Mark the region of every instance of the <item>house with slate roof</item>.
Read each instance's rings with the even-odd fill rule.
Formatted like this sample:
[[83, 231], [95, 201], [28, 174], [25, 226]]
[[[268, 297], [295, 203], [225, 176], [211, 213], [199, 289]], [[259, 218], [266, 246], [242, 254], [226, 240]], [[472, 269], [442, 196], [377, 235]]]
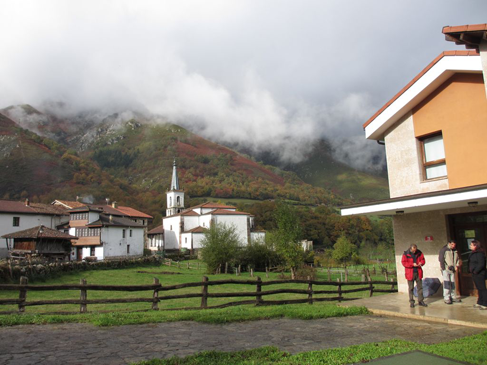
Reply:
[[166, 192], [167, 196], [167, 205], [166, 216], [162, 220], [162, 226], [156, 228], [163, 231], [163, 250], [176, 250], [187, 249], [191, 251], [201, 248], [201, 242], [204, 237], [204, 232], [213, 224], [222, 224], [235, 227], [241, 243], [245, 245], [252, 241], [265, 238], [265, 232], [254, 230], [254, 216], [248, 213], [237, 211], [236, 207], [222, 204], [209, 202], [188, 208], [184, 208], [184, 190], [179, 187], [176, 162], [174, 160], [171, 186], [170, 190]]
[[456, 240], [463, 264], [461, 270], [457, 274], [457, 290], [460, 295], [476, 295], [468, 269], [469, 243], [474, 239], [478, 240], [486, 247], [487, 238], [487, 144], [485, 140], [487, 135], [487, 24], [443, 27], [443, 33], [448, 41], [463, 44], [471, 50], [445, 51], [435, 59], [363, 125], [366, 138], [385, 144], [389, 181], [390, 199], [341, 208], [342, 215], [385, 215], [393, 217], [396, 262], [399, 292], [407, 292], [407, 285], [401, 260], [403, 252], [414, 242], [425, 255], [424, 277], [441, 278], [438, 260], [438, 251], [451, 239]]
[[[0, 200], [0, 236], [3, 236], [35, 227], [42, 226], [52, 229], [56, 229], [58, 225], [69, 220], [69, 216], [65, 208], [57, 206], [53, 206], [48, 204], [32, 203], [27, 199], [23, 202], [6, 200]], [[0, 257], [8, 257], [7, 243], [0, 243]]]
[[41, 225], [40, 226], [34, 227], [24, 230], [1, 236], [7, 240], [7, 245], [12, 256], [22, 256], [36, 254], [41, 255], [51, 260], [56, 260], [69, 261], [71, 249], [71, 241], [78, 238], [48, 227]]

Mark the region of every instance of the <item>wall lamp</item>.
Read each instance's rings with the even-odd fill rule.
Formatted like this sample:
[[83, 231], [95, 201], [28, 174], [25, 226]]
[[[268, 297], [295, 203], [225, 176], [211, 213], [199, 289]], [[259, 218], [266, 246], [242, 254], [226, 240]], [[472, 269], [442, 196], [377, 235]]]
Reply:
[[472, 201], [467, 203], [469, 207], [474, 207], [478, 206], [478, 202], [476, 201]]
[[404, 211], [402, 210], [398, 211], [396, 211], [395, 214], [398, 215], [404, 215]]

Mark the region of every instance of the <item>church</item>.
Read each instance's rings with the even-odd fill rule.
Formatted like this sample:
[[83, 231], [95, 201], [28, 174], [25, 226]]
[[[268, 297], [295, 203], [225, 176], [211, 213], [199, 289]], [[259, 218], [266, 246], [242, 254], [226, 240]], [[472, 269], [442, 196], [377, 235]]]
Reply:
[[[170, 189], [166, 192], [167, 198], [167, 203], [166, 216], [162, 220], [162, 226], [156, 228], [149, 232], [149, 249], [154, 250], [160, 249], [167, 250], [179, 250], [186, 249], [192, 252], [202, 247], [200, 242], [204, 239], [204, 231], [214, 224], [223, 224], [234, 227], [242, 245], [246, 245], [251, 242], [265, 238], [265, 232], [254, 230], [254, 216], [248, 213], [239, 211], [233, 206], [216, 203], [207, 202], [193, 207], [185, 208], [185, 204], [184, 200], [185, 196], [184, 190], [180, 188], [177, 171], [176, 161], [174, 161]], [[151, 242], [158, 242], [159, 244], [152, 245]], [[154, 232], [154, 237], [151, 237], [151, 232]]]

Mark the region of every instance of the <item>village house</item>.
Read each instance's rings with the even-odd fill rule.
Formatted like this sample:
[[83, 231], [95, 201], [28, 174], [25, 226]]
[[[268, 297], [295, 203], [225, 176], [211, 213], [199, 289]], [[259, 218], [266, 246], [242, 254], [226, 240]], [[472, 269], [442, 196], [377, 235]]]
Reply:
[[[42, 226], [52, 229], [56, 229], [61, 223], [68, 221], [69, 217], [64, 208], [50, 205], [48, 204], [32, 203], [27, 199], [23, 202], [4, 200], [0, 200], [0, 236], [3, 236], [35, 227]], [[8, 242], [6, 240], [5, 243], [0, 245], [0, 257], [7, 257], [9, 248], [7, 246]]]
[[[213, 224], [221, 224], [234, 227], [241, 243], [244, 245], [256, 240], [264, 239], [266, 232], [254, 230], [254, 217], [249, 213], [237, 211], [236, 207], [222, 204], [209, 202], [185, 209], [184, 200], [184, 190], [180, 189], [178, 179], [176, 162], [174, 160], [172, 177], [170, 190], [166, 192], [167, 198], [167, 202], [166, 217], [163, 218], [162, 225], [152, 231], [159, 236], [159, 244], [160, 242], [160, 232], [163, 232], [163, 250], [179, 250], [186, 249], [192, 251], [201, 248], [201, 241], [203, 240], [205, 231]], [[152, 250], [156, 250], [161, 246], [147, 247]]]
[[341, 208], [342, 215], [387, 215], [393, 218], [396, 263], [398, 274], [399, 292], [407, 292], [407, 283], [401, 263], [402, 253], [414, 242], [425, 255], [424, 277], [442, 279], [438, 261], [438, 251], [451, 239], [456, 240], [463, 264], [458, 276], [457, 292], [462, 295], [476, 295], [467, 266], [470, 242], [475, 238], [485, 245], [487, 238], [487, 145], [485, 138], [487, 134], [487, 24], [445, 27], [443, 31], [447, 40], [466, 45], [473, 50], [443, 52], [364, 124], [366, 138], [385, 144], [389, 179], [390, 199]]
[[88, 205], [76, 208], [69, 210], [70, 219], [66, 228], [70, 235], [78, 237], [72, 244], [71, 260], [82, 260], [87, 258], [99, 260], [108, 259], [113, 259], [142, 256], [144, 247], [146, 226], [129, 218], [116, 215], [104, 212], [108, 209], [98, 206]]

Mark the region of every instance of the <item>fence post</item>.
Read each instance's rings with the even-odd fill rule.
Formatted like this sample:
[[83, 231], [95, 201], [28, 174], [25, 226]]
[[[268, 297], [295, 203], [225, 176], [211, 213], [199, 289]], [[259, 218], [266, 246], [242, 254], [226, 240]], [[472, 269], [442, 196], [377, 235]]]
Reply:
[[345, 267], [345, 282], [348, 282], [348, 269], [349, 268]]
[[208, 287], [207, 283], [208, 281], [208, 277], [204, 276], [203, 279], [202, 289], [202, 293], [201, 308], [207, 308], [207, 303]]
[[[19, 312], [25, 312], [25, 305], [27, 294], [27, 289], [25, 288], [20, 288], [19, 293], [19, 299], [20, 301], [18, 305]], [[20, 285], [27, 285], [28, 283], [28, 278], [24, 276], [21, 276], [20, 279]]]
[[[87, 306], [86, 302], [87, 298], [87, 290], [85, 289], [81, 289], [80, 292], [80, 302], [81, 300], [80, 309], [80, 313], [86, 313], [87, 311]], [[80, 279], [80, 285], [86, 285], [87, 283], [86, 279]]]
[[369, 289], [370, 297], [374, 296], [373, 295], [373, 287], [372, 282], [369, 277]]
[[308, 302], [309, 304], [313, 304], [313, 300], [312, 287], [311, 277], [309, 276], [307, 277], [308, 283]]
[[252, 267], [250, 270], [250, 276], [253, 277], [254, 275]]
[[369, 269], [367, 267], [366, 271], [367, 279], [369, 281], [371, 281], [371, 278]]
[[341, 282], [340, 278], [337, 278], [337, 282], [339, 283], [338, 286], [337, 291], [338, 289], [338, 301], [341, 302], [342, 298], [343, 300], [342, 293], [342, 289]]
[[241, 272], [241, 265], [239, 265], [238, 268], [238, 276], [240, 276]]
[[258, 305], [262, 303], [262, 296], [258, 294], [260, 294], [261, 293], [262, 285], [261, 286], [262, 281], [260, 277], [257, 277], [256, 288], [256, 294], [257, 292], [256, 299], [256, 305]]
[[[153, 294], [152, 310], [158, 310], [158, 301], [159, 303], [158, 295], [159, 291], [158, 288], [155, 288]], [[153, 280], [153, 284], [155, 285], [159, 285], [160, 283], [158, 278], [154, 277]]]
[[228, 274], [228, 262], [226, 262], [225, 265], [225, 274]]
[[180, 269], [180, 261], [177, 261], [177, 268]]
[[388, 272], [386, 267], [384, 274], [385, 274], [385, 281], [389, 281], [388, 276]]

